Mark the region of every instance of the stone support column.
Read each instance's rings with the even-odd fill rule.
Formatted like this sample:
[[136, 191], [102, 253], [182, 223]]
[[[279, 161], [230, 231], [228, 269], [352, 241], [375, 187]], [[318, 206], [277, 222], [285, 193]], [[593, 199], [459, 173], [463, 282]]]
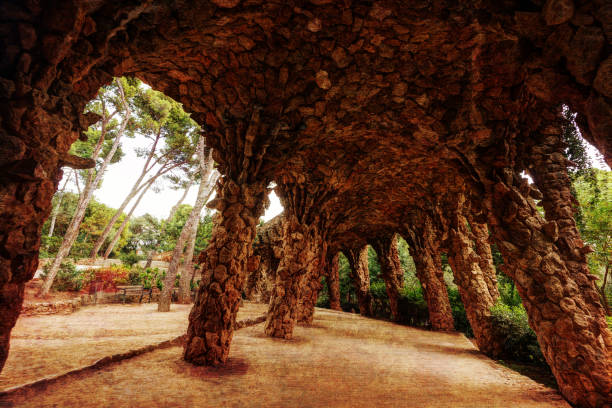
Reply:
[[306, 224], [295, 215], [287, 215], [283, 227], [283, 254], [276, 275], [276, 282], [271, 299], [265, 327], [266, 334], [272, 337], [291, 339], [294, 327], [299, 318], [307, 323], [312, 321], [311, 305], [314, 292], [318, 293], [316, 276], [320, 276], [321, 261], [326, 249], [317, 223]]
[[[276, 275], [276, 282], [271, 299], [266, 322], [265, 331], [268, 336], [288, 339], [292, 338], [294, 325], [298, 320], [308, 324], [312, 322], [317, 295], [321, 287], [320, 280], [323, 270], [323, 265], [327, 256], [326, 229], [329, 218], [325, 208], [331, 195], [328, 187], [319, 187], [303, 182], [303, 175], [286, 175], [284, 182], [279, 183], [276, 191], [282, 202], [285, 209], [283, 225], [282, 257]], [[298, 183], [295, 179], [302, 179]]]
[[491, 248], [489, 242], [489, 232], [486, 223], [481, 223], [476, 221], [470, 217], [469, 222], [472, 234], [472, 239], [475, 245], [475, 249], [476, 253], [479, 257], [479, 265], [482, 272], [490, 294], [494, 301], [498, 300], [500, 295], [497, 283], [496, 271], [493, 260]]
[[339, 253], [335, 253], [327, 256], [326, 269], [326, 279], [328, 290], [330, 305], [330, 309], [341, 311], [340, 296], [339, 273], [339, 268], [338, 261]]
[[362, 246], [364, 247], [348, 248], [343, 251], [348, 260], [351, 270], [351, 278], [356, 291], [360, 313], [363, 316], [372, 316], [372, 301], [370, 291], [370, 281], [368, 263], [368, 246]]
[[372, 245], [378, 255], [382, 276], [385, 282], [387, 293], [389, 300], [392, 317], [394, 320], [398, 319], [398, 306], [400, 294], [400, 290], [403, 284], [403, 271], [401, 267], [397, 245], [397, 236], [395, 234], [385, 237], [378, 238], [372, 241]]
[[449, 331], [454, 330], [454, 322], [446, 285], [443, 274], [439, 248], [439, 244], [440, 238], [435, 229], [430, 218], [426, 217], [419, 223], [414, 223], [405, 235], [409, 246], [410, 253], [415, 263], [417, 276], [422, 286], [425, 299], [427, 303], [430, 323], [434, 330]]
[[458, 204], [454, 212], [451, 216], [451, 223], [449, 231], [448, 256], [449, 263], [451, 267], [471, 326], [479, 349], [484, 353], [491, 356], [499, 356], [503, 350], [503, 342], [495, 336], [491, 318], [491, 309], [495, 303], [495, 299], [491, 296], [485, 275], [480, 267], [480, 258], [473, 248], [473, 243], [470, 237], [467, 220], [462, 213], [465, 200], [464, 196], [458, 195]]
[[[267, 188], [268, 180], [258, 172], [265, 158], [265, 149], [258, 147], [263, 144], [261, 138], [267, 137], [268, 131], [260, 127], [260, 110], [255, 110], [248, 122], [237, 118], [221, 132], [217, 129], [207, 135], [207, 143], [213, 147], [213, 157], [219, 165], [219, 170], [222, 175], [217, 185], [216, 198], [207, 205], [218, 210], [214, 224], [211, 239], [206, 250], [205, 263], [202, 270], [203, 274], [196, 301], [189, 315], [189, 323], [184, 351], [184, 360], [201, 365], [216, 365], [224, 363], [227, 359], [233, 334], [233, 328], [239, 306], [241, 295], [250, 267], [254, 268], [252, 245], [256, 234], [256, 227], [267, 203]], [[239, 143], [242, 149], [222, 150], [224, 146], [233, 146]]]
[[238, 309], [242, 290], [247, 276], [249, 258], [252, 254], [252, 244], [259, 218], [263, 213], [267, 191], [266, 183], [246, 184], [241, 185], [223, 176], [217, 189], [217, 197], [212, 204], [219, 210], [218, 219], [213, 228], [212, 237], [206, 251], [206, 262], [196, 302], [189, 316], [188, 338], [185, 347], [184, 356], [186, 360], [196, 364], [216, 365], [226, 362], [233, 334], [233, 327]]
[[[595, 277], [582, 268], [574, 258], [579, 250], [575, 245], [566, 245], [573, 241], [572, 228], [562, 228], [556, 227], [542, 218], [531, 197], [540, 198], [542, 193], [531, 188], [519, 174], [509, 169], [505, 169], [497, 174], [497, 182], [488, 186], [485, 204], [488, 208], [489, 225], [505, 261], [505, 271], [515, 282], [528, 314], [530, 325], [536, 333], [542, 351], [555, 376], [561, 392], [574, 405], [584, 407], [604, 407], [612, 404], [612, 335], [607, 327], [603, 309], [594, 283]], [[569, 200], [566, 195], [564, 200], [545, 199], [550, 214], [561, 211], [554, 202], [568, 209]], [[563, 185], [559, 185], [560, 192], [559, 196], [563, 196]], [[568, 220], [570, 215], [562, 218]]]

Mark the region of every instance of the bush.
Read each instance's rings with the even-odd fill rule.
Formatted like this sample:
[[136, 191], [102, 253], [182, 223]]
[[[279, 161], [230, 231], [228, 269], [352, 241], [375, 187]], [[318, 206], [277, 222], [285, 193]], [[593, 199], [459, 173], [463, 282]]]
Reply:
[[426, 301], [425, 300], [420, 286], [404, 286], [402, 290], [398, 304], [398, 321], [407, 324], [414, 326], [427, 326], [429, 321], [429, 315]]
[[500, 282], [498, 287], [500, 294], [500, 301], [504, 304], [511, 306], [518, 306], [522, 304], [522, 301], [519, 294], [515, 287], [515, 285], [511, 282]]
[[[73, 263], [69, 262], [62, 262], [52, 285], [52, 289], [59, 291], [79, 291], [83, 288], [84, 278], [82, 271], [78, 271]], [[48, 274], [49, 268], [51, 265], [50, 263], [44, 266], [42, 276], [43, 280]]]
[[62, 242], [63, 238], [59, 236], [50, 236], [45, 235], [41, 237], [40, 258], [49, 258], [54, 257], [58, 250]]
[[372, 311], [374, 316], [377, 317], [387, 318], [391, 315], [389, 301], [386, 290], [385, 282], [381, 280], [372, 282], [371, 281], [370, 292], [372, 300]]
[[546, 362], [542, 354], [535, 334], [528, 324], [527, 314], [522, 305], [512, 306], [499, 302], [491, 308], [493, 327], [497, 335], [504, 339], [504, 357], [517, 361], [532, 363], [539, 365], [546, 365]]
[[131, 267], [138, 263], [139, 261], [143, 259], [141, 256], [137, 255], [135, 251], [132, 251], [128, 253], [120, 253], [119, 257], [123, 264], [128, 266]]
[[137, 266], [133, 266], [128, 273], [127, 280], [130, 285], [142, 285], [146, 289], [151, 289], [152, 287], [156, 287], [160, 289], [160, 291], [163, 286], [163, 277], [165, 273], [162, 274], [158, 268], [144, 268]]
[[130, 270], [122, 266], [112, 265], [114, 266], [87, 270], [86, 273], [87, 278], [86, 283], [86, 287], [90, 292], [94, 291], [116, 291], [117, 285], [124, 285], [131, 282], [130, 275], [129, 277]]
[[93, 243], [89, 242], [80, 242], [76, 241], [72, 246], [70, 252], [70, 256], [76, 259], [84, 258], [88, 258], [92, 248], [93, 248]]

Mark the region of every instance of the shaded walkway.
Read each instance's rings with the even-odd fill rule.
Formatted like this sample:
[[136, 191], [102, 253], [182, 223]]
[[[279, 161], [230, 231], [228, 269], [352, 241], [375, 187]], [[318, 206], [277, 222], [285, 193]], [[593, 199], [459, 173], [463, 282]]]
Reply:
[[[289, 341], [265, 338], [261, 324], [235, 332], [229, 364], [219, 369], [193, 366], [183, 361], [179, 347], [156, 351], [97, 371], [51, 385], [37, 395], [31, 391], [0, 400], [0, 404], [11, 403], [21, 406], [238, 406], [273, 407], [290, 406], [313, 407], [329, 406], [360, 407], [476, 407], [569, 407], [556, 392], [493, 362], [475, 350], [472, 344], [460, 334], [429, 332], [364, 318], [355, 315], [318, 309], [313, 327], [297, 327], [294, 340]], [[253, 305], [248, 305], [240, 311], [243, 318]]]
[[[11, 346], [6, 364], [0, 376], [0, 390], [2, 390], [66, 372], [92, 363], [104, 357], [168, 340], [185, 333], [187, 326], [187, 316], [192, 306], [174, 304], [171, 311], [167, 313], [157, 313], [157, 303], [139, 305], [103, 305], [84, 308], [72, 314], [24, 317], [20, 317], [12, 333]], [[265, 306], [246, 302], [239, 315], [239, 319], [255, 317], [265, 312]]]

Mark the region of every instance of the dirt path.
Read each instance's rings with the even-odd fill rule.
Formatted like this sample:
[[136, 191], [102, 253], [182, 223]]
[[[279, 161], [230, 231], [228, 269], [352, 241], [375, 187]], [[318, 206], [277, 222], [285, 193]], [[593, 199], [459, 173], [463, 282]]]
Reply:
[[[31, 382], [48, 376], [57, 375], [92, 363], [106, 356], [124, 352], [137, 348], [171, 339], [185, 333], [187, 326], [187, 318], [191, 305], [172, 305], [172, 310], [167, 313], [157, 313], [157, 303], [139, 305], [103, 305], [86, 307], [72, 314], [20, 317], [12, 332], [9, 356], [0, 377], [0, 390]], [[239, 319], [259, 316], [265, 312], [265, 306], [246, 302], [239, 314]]]
[[191, 366], [183, 361], [179, 347], [156, 351], [102, 369], [93, 373], [84, 373], [48, 386], [43, 391], [18, 394], [0, 400], [0, 405], [41, 407], [60, 406], [101, 407], [168, 407], [209, 406], [232, 407], [481, 407], [569, 407], [556, 392], [493, 362], [476, 351], [471, 343], [461, 335], [436, 333], [409, 328], [345, 313], [317, 310], [314, 327], [297, 327], [295, 340], [288, 341], [271, 339], [264, 336], [262, 325], [243, 329], [235, 333], [229, 365], [217, 369]]

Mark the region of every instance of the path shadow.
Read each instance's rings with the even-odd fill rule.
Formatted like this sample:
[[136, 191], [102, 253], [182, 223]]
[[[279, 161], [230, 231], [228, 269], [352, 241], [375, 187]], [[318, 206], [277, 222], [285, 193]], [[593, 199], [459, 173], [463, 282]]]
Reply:
[[229, 358], [224, 365], [216, 366], [198, 366], [188, 363], [182, 359], [177, 360], [174, 369], [176, 373], [184, 374], [193, 377], [198, 377], [204, 379], [215, 379], [234, 376], [243, 376], [248, 372], [249, 364], [246, 359], [238, 358]]

